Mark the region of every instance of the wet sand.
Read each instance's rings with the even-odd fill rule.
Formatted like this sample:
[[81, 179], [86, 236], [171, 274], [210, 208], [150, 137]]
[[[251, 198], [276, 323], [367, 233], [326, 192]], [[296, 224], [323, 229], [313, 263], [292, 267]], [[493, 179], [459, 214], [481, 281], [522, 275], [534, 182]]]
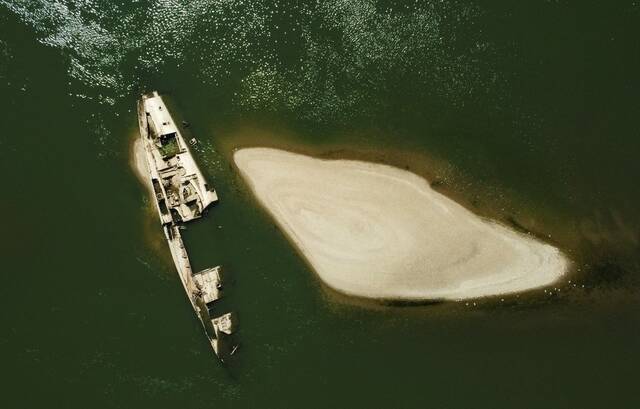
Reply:
[[260, 203], [267, 209], [325, 283], [338, 291], [351, 295], [363, 297], [408, 300], [457, 300], [520, 292], [552, 284], [566, 272], [570, 262], [557, 248], [494, 222], [482, 219], [457, 203], [432, 189], [427, 180], [413, 173], [390, 166], [351, 160], [323, 160], [270, 148], [244, 148], [234, 153], [234, 161]]

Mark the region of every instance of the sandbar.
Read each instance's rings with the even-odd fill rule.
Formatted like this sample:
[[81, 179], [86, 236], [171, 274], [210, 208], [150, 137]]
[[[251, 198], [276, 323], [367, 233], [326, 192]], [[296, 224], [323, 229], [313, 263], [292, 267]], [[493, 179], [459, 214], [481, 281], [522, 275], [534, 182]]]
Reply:
[[409, 171], [386, 165], [354, 160], [326, 160], [270, 148], [244, 148], [234, 152], [234, 162], [260, 204], [265, 208], [306, 259], [322, 281], [339, 292], [359, 297], [402, 300], [460, 300], [520, 292], [550, 285], [566, 273], [570, 262], [558, 248], [493, 221], [482, 218], [432, 188], [426, 179]]

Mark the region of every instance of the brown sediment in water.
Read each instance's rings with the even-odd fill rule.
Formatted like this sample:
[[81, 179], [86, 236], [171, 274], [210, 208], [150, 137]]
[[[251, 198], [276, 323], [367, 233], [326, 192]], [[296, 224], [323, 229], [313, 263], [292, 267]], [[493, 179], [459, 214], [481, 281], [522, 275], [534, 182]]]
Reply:
[[152, 188], [150, 184], [148, 175], [149, 173], [148, 165], [145, 158], [143, 148], [142, 142], [139, 137], [132, 140], [130, 148], [130, 165], [140, 183], [144, 185], [150, 192], [152, 192]]

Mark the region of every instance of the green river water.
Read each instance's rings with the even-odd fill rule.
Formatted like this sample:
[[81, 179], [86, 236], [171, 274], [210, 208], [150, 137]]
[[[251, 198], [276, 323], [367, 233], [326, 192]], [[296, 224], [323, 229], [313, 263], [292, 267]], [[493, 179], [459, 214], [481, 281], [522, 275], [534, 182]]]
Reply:
[[[319, 2], [222, 0], [173, 1], [41, 0], [0, 0], [0, 169], [2, 173], [0, 261], [0, 408], [637, 408], [640, 331], [640, 125], [640, 41], [640, 3], [555, 0], [517, 2], [328, 0]], [[401, 306], [352, 300], [326, 289], [253, 199], [231, 164], [233, 148], [263, 144], [329, 157], [353, 157], [394, 164], [430, 177], [441, 190], [480, 214], [529, 231], [562, 248], [575, 261], [572, 273], [551, 289], [473, 302]], [[184, 131], [200, 140], [195, 154], [222, 200], [205, 218], [189, 226], [184, 234], [195, 270], [222, 263], [229, 279], [226, 304], [239, 314], [241, 346], [236, 360], [226, 368], [215, 358], [183, 292], [144, 189], [130, 167], [130, 146], [137, 133], [135, 102], [141, 92], [157, 89], [166, 96], [176, 115], [191, 125]]]

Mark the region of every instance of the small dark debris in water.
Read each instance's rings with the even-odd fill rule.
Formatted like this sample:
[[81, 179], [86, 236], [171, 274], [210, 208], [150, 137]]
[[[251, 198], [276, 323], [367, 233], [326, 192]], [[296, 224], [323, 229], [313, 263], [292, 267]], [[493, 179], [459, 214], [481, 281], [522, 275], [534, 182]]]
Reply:
[[430, 184], [431, 187], [433, 188], [437, 188], [444, 185], [444, 181], [441, 179], [434, 179]]
[[444, 303], [444, 300], [430, 300], [408, 299], [381, 299], [380, 304], [387, 306], [401, 307], [422, 306], [432, 305], [436, 305]]
[[511, 225], [512, 227], [521, 232], [527, 234], [531, 234], [531, 231], [524, 226], [520, 223], [513, 216], [509, 216], [508, 215], [507, 220]]

